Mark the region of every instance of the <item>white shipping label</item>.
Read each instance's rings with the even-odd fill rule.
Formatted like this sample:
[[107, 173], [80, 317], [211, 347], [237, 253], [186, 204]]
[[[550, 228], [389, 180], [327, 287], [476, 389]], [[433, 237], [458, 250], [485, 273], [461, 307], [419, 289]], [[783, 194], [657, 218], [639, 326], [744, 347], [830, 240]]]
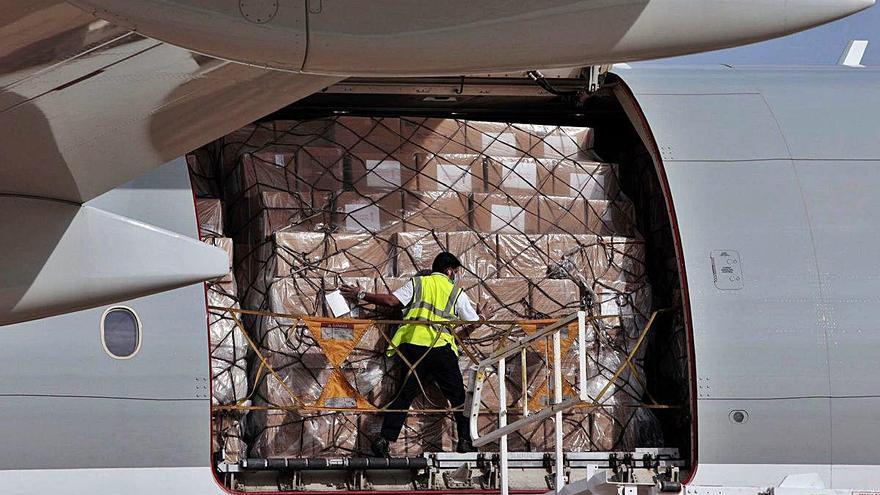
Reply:
[[372, 204], [346, 204], [346, 230], [350, 232], [355, 232], [376, 231], [380, 229], [380, 211], [378, 205]]
[[491, 210], [492, 215], [491, 222], [491, 231], [501, 233], [525, 233], [525, 217], [524, 210], [520, 207], [508, 205], [492, 205]]
[[586, 199], [604, 199], [605, 197], [603, 189], [599, 185], [595, 177], [587, 173], [571, 173], [569, 178], [570, 192], [570, 197], [579, 197], [583, 196]]
[[283, 154], [275, 154], [275, 164], [279, 167], [283, 168], [287, 165], [286, 164], [285, 158]]
[[442, 190], [449, 189], [460, 192], [468, 192], [472, 191], [472, 175], [469, 167], [463, 167], [455, 165], [445, 164], [439, 164], [437, 167], [437, 181]]
[[516, 135], [512, 132], [503, 132], [501, 133], [486, 133], [482, 134], [482, 148], [487, 151], [492, 150], [492, 151], [503, 150], [500, 152], [510, 152], [511, 148], [515, 149], [517, 148]]
[[599, 297], [601, 301], [600, 306], [600, 310], [602, 315], [606, 316], [611, 315], [620, 315], [620, 308], [617, 302], [616, 296], [613, 294], [600, 294]]
[[395, 189], [401, 186], [401, 165], [398, 161], [392, 160], [366, 160], [365, 164], [368, 171], [367, 176], [367, 183], [368, 187]]
[[558, 134], [552, 134], [544, 137], [543, 140], [545, 145], [544, 150], [545, 156], [551, 157], [556, 156], [567, 157], [577, 152], [577, 148], [572, 140], [569, 136]]
[[513, 164], [504, 163], [503, 172], [505, 175], [502, 181], [502, 188], [511, 189], [523, 189], [532, 191], [536, 189], [537, 181], [537, 164], [533, 161], [526, 161]]
[[414, 244], [411, 249], [413, 258], [417, 259], [421, 259], [423, 255], [423, 246], [420, 244]]

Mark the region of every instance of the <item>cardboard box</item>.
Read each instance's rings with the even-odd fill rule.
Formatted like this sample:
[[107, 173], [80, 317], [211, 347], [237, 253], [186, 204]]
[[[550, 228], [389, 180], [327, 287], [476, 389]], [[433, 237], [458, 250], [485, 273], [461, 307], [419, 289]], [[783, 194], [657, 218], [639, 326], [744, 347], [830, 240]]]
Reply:
[[466, 127], [466, 135], [468, 148], [473, 152], [494, 157], [515, 157], [527, 154], [532, 144], [532, 135], [523, 127], [510, 125], [503, 123], [472, 121], [468, 121]]
[[571, 280], [561, 280], [548, 279], [531, 283], [531, 306], [537, 319], [549, 318], [554, 319], [561, 318], [579, 311], [581, 298], [579, 285]]
[[400, 119], [396, 118], [372, 117], [338, 117], [328, 131], [327, 135], [329, 140], [335, 145], [349, 153], [394, 153], [402, 146]]
[[392, 293], [410, 281], [412, 277], [378, 277], [375, 281], [377, 293]]
[[553, 179], [551, 173], [552, 166], [529, 157], [494, 157], [486, 159], [486, 186], [489, 191], [498, 190], [505, 193], [516, 194], [536, 194], [540, 193], [551, 194], [553, 190]]
[[635, 213], [633, 204], [629, 200], [609, 201], [591, 200], [587, 202], [587, 221], [590, 232], [598, 235], [609, 236], [627, 236], [631, 237], [636, 234], [635, 223]]
[[378, 194], [365, 195], [355, 191], [346, 191], [338, 194], [331, 199], [333, 224], [344, 232], [350, 233], [367, 232], [382, 233], [390, 235], [403, 229], [402, 195], [400, 191]]
[[273, 133], [273, 143], [279, 145], [302, 147], [334, 147], [327, 137], [336, 122], [336, 118], [322, 118], [324, 119], [304, 120], [299, 121], [293, 120], [282, 120], [270, 122], [266, 122], [265, 125], [270, 127]]
[[421, 270], [430, 270], [434, 258], [440, 253], [448, 249], [447, 234], [430, 231], [410, 231], [396, 234], [394, 240], [396, 259], [396, 268], [395, 273], [397, 277], [413, 277]]
[[220, 237], [224, 234], [223, 211], [223, 204], [219, 199], [201, 198], [196, 198], [196, 209], [199, 223], [200, 237]]
[[448, 251], [457, 256], [462, 263], [464, 273], [481, 279], [489, 278], [497, 275], [497, 259], [494, 244], [494, 234], [482, 234], [470, 231], [450, 232], [446, 234]]
[[297, 178], [295, 168], [295, 153], [286, 153], [260, 152], [256, 153], [243, 155], [238, 166], [233, 173], [231, 183], [232, 187], [230, 192], [233, 200], [237, 200], [241, 197], [253, 197], [266, 190], [289, 191], [296, 190]]
[[206, 148], [201, 148], [191, 153], [186, 156], [193, 191], [196, 197], [210, 197], [215, 198], [220, 196], [218, 171], [213, 160], [210, 150]]
[[405, 229], [409, 231], [427, 230], [446, 231], [454, 231], [468, 229], [469, 195], [453, 191], [420, 191], [416, 192], [410, 191], [403, 191], [403, 198]]
[[327, 274], [342, 277], [376, 277], [391, 276], [393, 272], [393, 266], [391, 256], [391, 243], [389, 239], [367, 233], [363, 234], [348, 234], [341, 233], [327, 236], [327, 251], [328, 255], [323, 267]]
[[262, 201], [258, 215], [260, 236], [268, 237], [279, 231], [306, 232], [317, 230], [321, 230], [329, 224], [331, 220], [326, 207], [329, 203], [329, 193], [323, 193], [316, 191], [311, 194], [307, 193], [292, 193], [276, 191], [268, 191], [261, 194]]
[[418, 118], [405, 117], [401, 119], [400, 127], [403, 143], [403, 150], [409, 153], [448, 154], [455, 154], [474, 153], [467, 146], [465, 121], [452, 119]]
[[616, 199], [621, 195], [615, 165], [596, 162], [578, 162], [569, 160], [555, 161], [551, 170], [553, 181], [552, 195], [574, 197], [590, 200], [611, 200]]
[[530, 314], [529, 293], [529, 282], [525, 279], [488, 279], [481, 283], [479, 297], [480, 305], [485, 305], [487, 318], [493, 320], [522, 320], [529, 319]]
[[484, 176], [484, 157], [480, 155], [466, 154], [439, 154], [439, 155], [419, 153], [415, 155], [418, 170], [417, 187], [418, 191], [445, 191], [450, 190], [465, 193], [485, 191]]
[[358, 433], [357, 416], [340, 413], [319, 413], [302, 415], [296, 412], [278, 411], [269, 412], [255, 415], [256, 419], [249, 420], [258, 427], [259, 433], [254, 440], [254, 444], [251, 450], [252, 454], [265, 458], [280, 457], [296, 457], [303, 458], [348, 456], [356, 449]]
[[279, 232], [274, 235], [275, 262], [274, 277], [315, 277], [322, 276], [328, 254], [327, 234], [319, 232]]
[[507, 233], [530, 234], [539, 233], [538, 196], [532, 195], [515, 195], [476, 193], [473, 196], [473, 202], [471, 224], [474, 231], [485, 233]]
[[364, 151], [348, 154], [346, 161], [346, 170], [350, 169], [350, 180], [346, 171], [346, 185], [351, 184], [350, 189], [366, 194], [395, 191], [401, 188], [412, 190], [417, 188], [417, 171], [414, 157], [399, 153], [371, 152]]
[[316, 190], [334, 193], [342, 189], [344, 178], [344, 171], [343, 150], [337, 147], [325, 147], [307, 146], [299, 150], [296, 159], [296, 190], [308, 192]]
[[581, 234], [593, 233], [586, 209], [586, 200], [579, 198], [575, 198], [555, 196], [540, 196], [537, 201], [540, 220], [538, 230], [545, 234], [558, 233]]
[[593, 130], [589, 128], [577, 127], [564, 127], [535, 125], [529, 128], [534, 137], [529, 154], [537, 158], [569, 158], [578, 159], [586, 156], [586, 150], [591, 149], [593, 145]]
[[495, 240], [498, 259], [499, 270], [498, 275], [503, 278], [510, 277], [518, 277], [530, 279], [540, 279], [547, 276], [547, 269], [551, 259], [549, 252], [549, 247], [546, 235], [498, 234]]
[[324, 310], [322, 297], [323, 291], [321, 278], [309, 278], [289, 277], [276, 280], [269, 288], [269, 310], [274, 313], [294, 315], [323, 316]]

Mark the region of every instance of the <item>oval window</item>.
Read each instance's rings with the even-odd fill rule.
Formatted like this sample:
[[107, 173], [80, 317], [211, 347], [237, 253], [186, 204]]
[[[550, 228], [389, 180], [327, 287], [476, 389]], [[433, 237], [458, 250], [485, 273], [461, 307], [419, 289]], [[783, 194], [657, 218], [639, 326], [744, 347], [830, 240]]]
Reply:
[[139, 349], [141, 341], [140, 322], [133, 310], [126, 308], [116, 307], [109, 309], [104, 313], [101, 326], [102, 340], [106, 352], [116, 359], [125, 359], [133, 357]]

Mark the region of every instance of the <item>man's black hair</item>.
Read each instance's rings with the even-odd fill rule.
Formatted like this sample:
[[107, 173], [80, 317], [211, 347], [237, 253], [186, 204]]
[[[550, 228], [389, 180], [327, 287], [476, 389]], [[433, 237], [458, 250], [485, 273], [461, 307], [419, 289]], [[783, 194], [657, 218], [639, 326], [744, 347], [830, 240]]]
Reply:
[[462, 265], [456, 256], [448, 252], [442, 252], [436, 256], [432, 264], [432, 272], [437, 273], [442, 273], [448, 269], [461, 267]]

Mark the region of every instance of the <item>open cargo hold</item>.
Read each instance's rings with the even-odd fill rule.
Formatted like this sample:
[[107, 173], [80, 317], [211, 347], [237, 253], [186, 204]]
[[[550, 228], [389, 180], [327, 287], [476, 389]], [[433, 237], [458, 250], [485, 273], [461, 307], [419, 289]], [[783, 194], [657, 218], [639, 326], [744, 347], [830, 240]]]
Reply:
[[[246, 127], [188, 157], [198, 195], [222, 197], [224, 202], [199, 201], [203, 233], [231, 236], [236, 247], [231, 299], [211, 298], [211, 305], [249, 309], [249, 314], [212, 310], [212, 345], [245, 331], [255, 347], [250, 354], [250, 376], [243, 380], [215, 376], [215, 452], [216, 458], [232, 464], [242, 458], [365, 457], [382, 421], [379, 410], [390, 402], [406, 366], [384, 354], [393, 326], [359, 320], [401, 318], [351, 301], [351, 312], [334, 320], [325, 296], [345, 283], [381, 293], [395, 290], [429, 265], [436, 254], [447, 249], [460, 257], [465, 267], [460, 284], [491, 321], [552, 320], [584, 309], [591, 315], [615, 316], [588, 325], [588, 389], [593, 397], [610, 382], [658, 304], [674, 300], [668, 293], [658, 297], [651, 265], [668, 264], [669, 245], [653, 253], [646, 241], [666, 234], [656, 177], [634, 179], [632, 175], [653, 173], [643, 149], [621, 152], [622, 163], [605, 163], [593, 149], [594, 129], [418, 117], [339, 117], [261, 122]], [[657, 410], [649, 407], [670, 376], [678, 380], [676, 393], [660, 395], [682, 407], [687, 399], [687, 344], [674, 321], [652, 334], [648, 348], [640, 348], [634, 367], [612, 382], [600, 408], [567, 411], [563, 423], [564, 449], [571, 452], [630, 452], [637, 448], [686, 445], [687, 409]], [[408, 457], [454, 449], [455, 432], [448, 405], [434, 385], [424, 385], [424, 396], [418, 399], [391, 454]], [[463, 340], [460, 365], [465, 377], [480, 359], [540, 328], [529, 324], [487, 323]], [[546, 407], [553, 396], [548, 350], [538, 346], [527, 354], [529, 410]], [[508, 439], [511, 451], [536, 452], [554, 450], [552, 418], [522, 430]], [[563, 334], [564, 395], [578, 393], [575, 333]], [[523, 393], [519, 366], [506, 375], [509, 421], [515, 421]], [[494, 429], [499, 407], [497, 392], [491, 385], [482, 395], [481, 429]], [[663, 365], [649, 356], [654, 348], [664, 350]], [[235, 331], [213, 329], [231, 322]]]

